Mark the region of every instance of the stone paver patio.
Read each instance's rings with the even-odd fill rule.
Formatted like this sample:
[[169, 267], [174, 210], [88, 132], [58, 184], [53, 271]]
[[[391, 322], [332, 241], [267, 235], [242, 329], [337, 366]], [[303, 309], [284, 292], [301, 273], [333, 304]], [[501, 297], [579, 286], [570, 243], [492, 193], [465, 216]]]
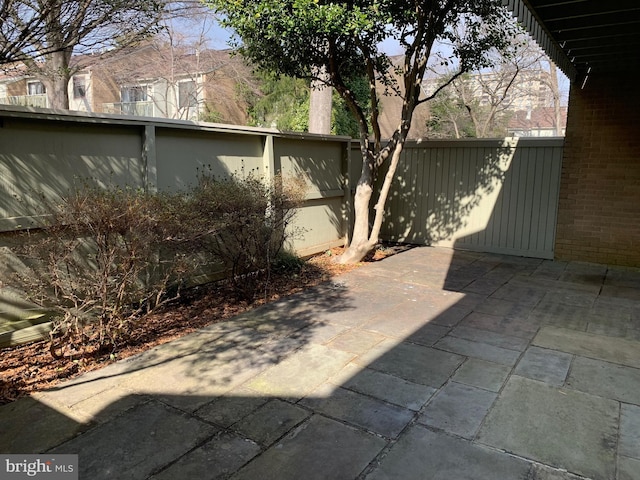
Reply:
[[416, 248], [346, 274], [329, 283], [201, 331], [38, 394], [0, 408], [0, 453], [78, 453], [81, 479], [466, 479], [623, 480], [640, 479], [640, 270], [581, 263], [566, 263], [430, 248]]

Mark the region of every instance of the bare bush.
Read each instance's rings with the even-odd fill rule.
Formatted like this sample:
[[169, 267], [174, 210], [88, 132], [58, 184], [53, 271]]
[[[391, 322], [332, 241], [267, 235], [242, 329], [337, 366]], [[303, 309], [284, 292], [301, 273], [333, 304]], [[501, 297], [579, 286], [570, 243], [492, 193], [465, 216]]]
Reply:
[[177, 195], [161, 194], [149, 194], [139, 190], [115, 187], [103, 189], [86, 186], [66, 197], [59, 205], [48, 206], [48, 219], [43, 229], [27, 232], [28, 237], [18, 252], [29, 269], [18, 274], [19, 282], [29, 298], [52, 310], [54, 314], [51, 351], [55, 357], [94, 350], [114, 349], [127, 339], [135, 325], [136, 319], [178, 294], [181, 282], [193, 266], [183, 250], [185, 244], [181, 240], [177, 211], [186, 206], [184, 199]]
[[26, 237], [16, 252], [26, 267], [15, 273], [19, 286], [27, 298], [49, 309], [53, 314], [50, 351], [55, 358], [114, 350], [127, 342], [136, 327], [144, 328], [142, 316], [179, 295], [181, 287], [189, 283], [201, 268], [209, 268], [211, 257], [228, 271], [229, 279], [239, 298], [252, 300], [260, 286], [268, 282], [271, 269], [290, 239], [298, 233], [290, 224], [305, 195], [304, 182], [277, 178], [269, 183], [250, 175], [243, 179], [235, 177], [221, 180], [202, 174], [196, 187], [182, 194], [150, 193], [135, 189], [115, 187], [101, 188], [85, 185], [54, 205], [44, 200], [46, 225], [26, 232]]
[[205, 232], [204, 247], [229, 270], [229, 279], [238, 295], [247, 300], [253, 299], [260, 286], [268, 280], [271, 267], [287, 242], [302, 232], [291, 226], [297, 208], [302, 204], [306, 191], [306, 183], [300, 179], [284, 179], [278, 176], [269, 183], [249, 173], [244, 179], [236, 176], [220, 179], [203, 173], [192, 193], [191, 228], [197, 232]]

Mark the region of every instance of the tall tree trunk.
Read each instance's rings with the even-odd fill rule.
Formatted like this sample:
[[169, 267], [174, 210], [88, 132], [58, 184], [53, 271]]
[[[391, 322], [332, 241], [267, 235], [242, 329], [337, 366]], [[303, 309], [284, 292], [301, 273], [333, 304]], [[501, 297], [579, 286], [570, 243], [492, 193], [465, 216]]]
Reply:
[[[354, 201], [354, 212], [355, 216], [354, 229], [349, 247], [339, 258], [339, 263], [354, 263], [360, 261], [375, 248], [379, 241], [379, 236], [384, 219], [385, 207], [392, 183], [408, 133], [414, 109], [410, 109], [403, 117], [409, 117], [402, 120], [401, 125], [394, 135], [394, 139], [390, 140], [390, 150], [384, 150], [374, 156], [367, 152], [366, 143], [361, 141], [361, 149], [363, 157], [363, 169], [356, 190]], [[373, 193], [373, 186], [375, 178], [376, 167], [385, 163], [390, 159], [376, 204], [373, 209], [375, 213], [372, 225], [369, 225], [369, 206]]]
[[557, 68], [553, 62], [549, 62], [550, 87], [552, 92], [554, 113], [554, 136], [562, 136], [562, 123], [561, 104], [559, 88], [558, 83], [558, 79]]
[[73, 50], [73, 46], [69, 44], [63, 24], [65, 4], [59, 0], [50, 2], [51, 7], [47, 15], [47, 25], [46, 40], [48, 45], [55, 50], [46, 55], [44, 64], [37, 69], [41, 72], [41, 79], [46, 88], [49, 107], [56, 109], [69, 109], [69, 99], [67, 89], [70, 77], [70, 63]]
[[331, 133], [332, 94], [332, 87], [328, 86], [329, 74], [324, 66], [319, 74], [320, 79], [312, 81], [311, 85], [309, 115], [309, 133], [327, 134]]
[[69, 104], [68, 85], [71, 78], [69, 64], [71, 52], [62, 50], [48, 54], [45, 67], [42, 70], [42, 75], [41, 79], [46, 88], [48, 103], [50, 108], [59, 109], [69, 109]]
[[356, 187], [354, 198], [354, 227], [348, 248], [339, 258], [340, 263], [354, 263], [359, 261], [366, 256], [375, 245], [371, 245], [369, 237], [369, 205], [373, 194], [374, 168], [374, 159], [371, 154], [364, 149], [362, 154], [363, 160], [363, 165], [360, 178]]
[[456, 120], [452, 120], [452, 125], [453, 123], [455, 133], [455, 137], [456, 139], [460, 139], [460, 134], [457, 122]]

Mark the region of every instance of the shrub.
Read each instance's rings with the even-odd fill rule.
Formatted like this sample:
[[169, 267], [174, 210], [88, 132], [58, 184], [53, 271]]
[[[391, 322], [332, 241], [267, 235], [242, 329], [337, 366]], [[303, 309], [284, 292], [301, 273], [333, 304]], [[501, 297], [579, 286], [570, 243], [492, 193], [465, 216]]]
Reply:
[[285, 249], [281, 251], [273, 261], [271, 267], [274, 272], [282, 274], [298, 274], [300, 273], [305, 262], [293, 252]]
[[238, 296], [247, 300], [253, 299], [258, 289], [269, 275], [272, 264], [288, 241], [300, 233], [290, 225], [295, 213], [295, 209], [303, 202], [306, 189], [304, 181], [277, 177], [270, 183], [251, 174], [243, 178], [233, 176], [223, 179], [217, 179], [210, 175], [202, 174], [192, 194], [191, 229], [196, 232], [201, 231], [206, 232], [206, 248], [229, 270], [229, 280]]
[[51, 352], [54, 357], [115, 349], [129, 338], [140, 317], [179, 295], [181, 288], [211, 256], [228, 270], [229, 280], [239, 298], [252, 300], [259, 287], [267, 282], [274, 262], [281, 268], [286, 263], [293, 265], [293, 260], [282, 253], [289, 239], [299, 233], [290, 223], [305, 194], [304, 182], [277, 178], [270, 184], [251, 175], [241, 179], [234, 176], [220, 180], [208, 175], [200, 175], [197, 186], [185, 194], [149, 193], [140, 190], [116, 187], [100, 188], [87, 185], [70, 194], [57, 205], [45, 205], [45, 224], [26, 233], [27, 237], [17, 252], [26, 267], [16, 273], [19, 285], [29, 299], [51, 310], [54, 315], [51, 337]]
[[[86, 185], [66, 198], [58, 205], [49, 205], [46, 225], [40, 230], [27, 232], [29, 237], [18, 253], [30, 269], [18, 274], [19, 282], [29, 298], [54, 311], [51, 351], [56, 358], [64, 355], [65, 348], [75, 353], [90, 348], [100, 350], [108, 348], [114, 349], [129, 336], [140, 314], [149, 312], [179, 292], [181, 280], [193, 266], [184, 251], [185, 243], [181, 239], [177, 212], [187, 207], [185, 200], [177, 195], [146, 193], [140, 190], [115, 187], [103, 189]], [[172, 295], [167, 294], [172, 287]]]

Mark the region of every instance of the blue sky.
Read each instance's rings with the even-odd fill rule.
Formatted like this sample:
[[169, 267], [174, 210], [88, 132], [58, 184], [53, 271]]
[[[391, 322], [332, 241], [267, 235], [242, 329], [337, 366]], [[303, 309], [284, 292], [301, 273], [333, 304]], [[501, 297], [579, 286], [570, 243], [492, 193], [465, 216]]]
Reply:
[[[214, 22], [210, 29], [209, 33], [207, 36], [209, 40], [209, 47], [215, 49], [222, 49], [229, 48], [228, 42], [232, 35], [231, 31], [223, 28], [214, 20]], [[392, 40], [384, 41], [382, 45], [385, 52], [390, 55], [398, 55], [402, 53], [402, 50], [398, 44]], [[213, 19], [213, 15], [209, 18]]]
[[[210, 25], [207, 37], [209, 41], [209, 47], [215, 49], [225, 49], [230, 47], [228, 43], [232, 35], [231, 31], [223, 28], [213, 19], [213, 15], [207, 17], [208, 21], [213, 20], [213, 23]], [[395, 42], [391, 40], [382, 43], [382, 47], [385, 52], [390, 55], [399, 55], [403, 53], [399, 45]], [[559, 77], [560, 89], [563, 96], [563, 104], [566, 104], [566, 97], [568, 93], [568, 82], [564, 74], [560, 73]], [[447, 50], [445, 47], [445, 54]]]

